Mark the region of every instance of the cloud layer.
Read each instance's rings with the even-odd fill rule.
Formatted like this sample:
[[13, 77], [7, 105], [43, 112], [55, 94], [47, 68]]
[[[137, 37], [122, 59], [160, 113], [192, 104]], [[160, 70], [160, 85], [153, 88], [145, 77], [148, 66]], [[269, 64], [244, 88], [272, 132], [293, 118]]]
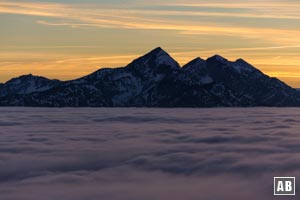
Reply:
[[226, 200], [237, 199], [272, 199], [273, 176], [300, 176], [300, 169], [299, 110], [294, 108], [218, 109], [108, 109], [102, 108], [94, 109], [86, 108], [82, 109], [10, 108], [1, 108], [0, 127], [0, 195], [2, 200], [61, 199], [67, 200], [100, 199], [126, 199], [130, 200], [147, 199], [222, 199]]

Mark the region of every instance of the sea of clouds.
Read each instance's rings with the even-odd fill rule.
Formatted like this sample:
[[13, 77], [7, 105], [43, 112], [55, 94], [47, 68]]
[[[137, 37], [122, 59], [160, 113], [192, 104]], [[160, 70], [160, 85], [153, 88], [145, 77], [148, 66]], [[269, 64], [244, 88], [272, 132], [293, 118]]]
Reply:
[[[196, 109], [105, 108], [0, 108], [0, 200], [9, 200], [140, 200], [212, 200], [217, 199], [228, 200], [239, 199], [248, 200], [261, 199], [266, 200], [273, 199], [273, 176], [295, 176], [300, 178], [300, 109], [292, 108], [230, 108]], [[300, 187], [295, 194], [300, 195]]]

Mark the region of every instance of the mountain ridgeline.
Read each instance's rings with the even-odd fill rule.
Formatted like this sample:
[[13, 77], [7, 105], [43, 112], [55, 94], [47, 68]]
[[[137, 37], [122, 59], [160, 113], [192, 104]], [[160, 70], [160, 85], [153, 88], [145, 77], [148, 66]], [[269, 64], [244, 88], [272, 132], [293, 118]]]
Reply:
[[156, 48], [147, 54], [135, 60], [125, 67], [109, 69], [109, 68], [101, 69], [91, 74], [81, 78], [69, 81], [52, 80], [42, 77], [30, 75], [26, 75], [12, 79], [4, 84], [0, 84], [0, 106], [73, 107], [239, 107], [262, 106], [277, 106], [281, 107], [296, 106], [300, 106], [300, 92], [287, 85], [276, 78], [272, 78], [266, 75], [245, 61], [241, 59], [232, 62], [222, 57], [217, 55], [207, 59], [196, 58], [182, 67], [167, 53], [162, 48]]

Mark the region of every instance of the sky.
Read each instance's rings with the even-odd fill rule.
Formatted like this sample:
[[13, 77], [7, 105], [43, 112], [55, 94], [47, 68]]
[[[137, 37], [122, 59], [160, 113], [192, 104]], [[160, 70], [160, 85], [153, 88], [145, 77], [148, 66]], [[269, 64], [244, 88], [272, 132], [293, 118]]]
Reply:
[[55, 0], [50, 1], [38, 0], [0, 0], [0, 82], [4, 82], [13, 77], [29, 73], [64, 80], [78, 78], [101, 68], [124, 66], [136, 58], [159, 46], [166, 50], [175, 59], [182, 65], [196, 57], [207, 58], [217, 54], [232, 60], [243, 58], [265, 73], [273, 77], [277, 77], [294, 87], [300, 87], [300, 2], [296, 0], [169, 0], [162, 1], [158, 0]]

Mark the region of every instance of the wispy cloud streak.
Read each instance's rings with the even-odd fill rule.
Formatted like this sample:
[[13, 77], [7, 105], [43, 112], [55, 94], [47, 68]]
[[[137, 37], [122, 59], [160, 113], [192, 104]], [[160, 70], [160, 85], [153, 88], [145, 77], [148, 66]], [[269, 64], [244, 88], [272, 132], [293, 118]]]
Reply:
[[292, 11], [299, 8], [299, 6], [292, 6], [285, 4], [290, 10], [286, 9], [279, 14], [273, 10], [283, 3], [269, 6], [270, 10], [265, 9], [264, 13], [260, 12], [260, 8], [254, 7], [254, 5], [260, 5], [259, 3], [255, 4], [204, 4], [191, 4], [175, 3], [169, 5], [178, 6], [203, 7], [239, 8], [242, 7], [254, 9], [247, 13], [243, 12], [210, 12], [201, 10], [197, 11], [181, 10], [167, 10], [167, 8], [161, 10], [145, 9], [147, 6], [141, 9], [131, 8], [125, 9], [90, 7], [81, 7], [77, 4], [73, 5], [49, 3], [11, 2], [5, 1], [0, 3], [0, 13], [18, 14], [27, 15], [33, 15], [43, 17], [50, 17], [54, 19], [37, 20], [36, 22], [40, 24], [52, 26], [69, 26], [73, 28], [88, 27], [128, 29], [164, 30], [176, 31], [180, 34], [187, 35], [220, 35], [247, 38], [257, 38], [284, 44], [293, 44], [299, 41], [300, 30], [292, 30], [285, 28], [275, 28], [247, 27], [241, 25], [229, 25], [225, 23], [207, 22], [203, 22], [173, 19], [167, 16], [222, 17], [229, 17], [238, 18], [243, 17], [247, 18], [294, 19], [300, 19], [300, 14]]

